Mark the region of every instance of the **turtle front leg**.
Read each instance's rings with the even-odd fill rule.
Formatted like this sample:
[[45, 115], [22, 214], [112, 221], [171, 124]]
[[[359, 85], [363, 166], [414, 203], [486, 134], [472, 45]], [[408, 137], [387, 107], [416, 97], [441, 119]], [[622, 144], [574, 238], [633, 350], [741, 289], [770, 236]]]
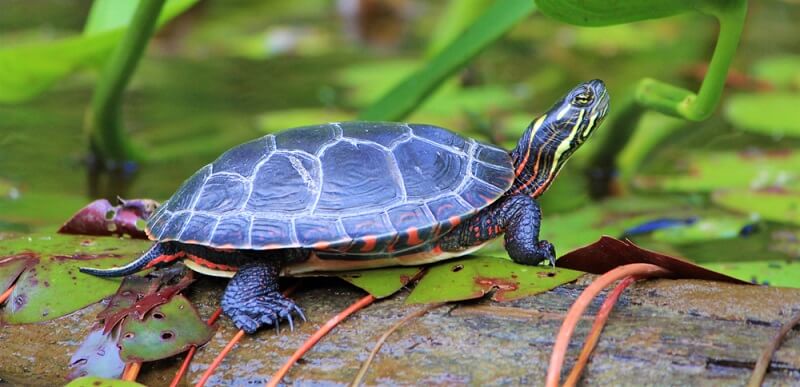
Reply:
[[497, 237], [500, 233], [505, 233], [505, 247], [510, 257], [517, 263], [529, 265], [536, 265], [543, 261], [549, 261], [553, 266], [555, 262], [555, 249], [549, 241], [539, 240], [539, 234], [541, 218], [541, 210], [536, 200], [526, 195], [514, 195], [502, 198], [466, 221], [444, 236], [439, 241], [439, 246], [446, 251], [460, 251], [479, 245]]
[[551, 265], [555, 267], [555, 259], [556, 255], [554, 246], [548, 241], [539, 239], [540, 225], [542, 216], [540, 206], [536, 200], [526, 195], [515, 195], [505, 199], [502, 205], [503, 209], [502, 214], [505, 226], [505, 248], [512, 260], [521, 264], [536, 265], [543, 261], [549, 261]]
[[287, 319], [292, 330], [293, 324], [291, 315], [294, 311], [305, 320], [301, 310], [293, 301], [285, 297], [279, 292], [278, 281], [281, 263], [273, 261], [260, 261], [243, 264], [228, 284], [221, 301], [223, 312], [232, 319], [236, 327], [243, 330], [249, 334], [256, 332], [261, 326], [270, 325], [277, 325], [281, 319]]

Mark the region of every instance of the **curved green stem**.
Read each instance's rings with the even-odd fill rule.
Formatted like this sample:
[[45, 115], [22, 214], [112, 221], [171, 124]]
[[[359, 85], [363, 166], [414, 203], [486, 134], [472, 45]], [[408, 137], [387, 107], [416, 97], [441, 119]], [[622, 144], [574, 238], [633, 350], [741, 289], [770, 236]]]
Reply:
[[106, 65], [104, 71], [92, 97], [88, 120], [88, 125], [91, 143], [91, 148], [96, 154], [107, 166], [114, 165], [127, 161], [140, 160], [139, 156], [125, 134], [120, 113], [123, 93], [154, 31], [158, 17], [166, 0], [140, 0], [137, 10], [123, 38]]
[[705, 77], [697, 94], [681, 88], [649, 78], [641, 80], [636, 91], [636, 100], [643, 106], [667, 114], [694, 121], [700, 121], [709, 117], [713, 112], [718, 104], [723, 91], [729, 68], [737, 48], [744, 25], [747, 9], [747, 0], [738, 0], [731, 4], [721, 4], [704, 10], [718, 19], [720, 28], [718, 40]]

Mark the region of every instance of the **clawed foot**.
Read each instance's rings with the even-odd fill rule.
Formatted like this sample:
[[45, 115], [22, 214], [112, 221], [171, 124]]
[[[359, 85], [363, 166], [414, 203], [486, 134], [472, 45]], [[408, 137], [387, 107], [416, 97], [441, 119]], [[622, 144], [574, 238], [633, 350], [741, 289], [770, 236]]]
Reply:
[[235, 303], [223, 303], [223, 310], [227, 316], [231, 318], [235, 326], [249, 334], [256, 332], [262, 326], [274, 325], [278, 330], [280, 321], [285, 318], [288, 322], [291, 330], [293, 330], [293, 323], [292, 314], [295, 313], [305, 321], [306, 319], [300, 308], [291, 300], [276, 292], [261, 296], [259, 296], [245, 300], [241, 300]]
[[556, 257], [555, 247], [549, 242], [545, 240], [541, 240], [538, 244], [539, 249], [542, 253], [544, 260], [547, 260], [554, 269], [556, 265], [555, 261]]

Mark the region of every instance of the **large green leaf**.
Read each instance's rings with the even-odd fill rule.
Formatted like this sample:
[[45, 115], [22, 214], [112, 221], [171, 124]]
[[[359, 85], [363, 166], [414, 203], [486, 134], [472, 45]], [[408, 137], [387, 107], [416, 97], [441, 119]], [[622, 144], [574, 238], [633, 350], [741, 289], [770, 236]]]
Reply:
[[714, 203], [722, 207], [745, 214], [756, 214], [765, 219], [779, 222], [800, 225], [800, 191], [764, 191], [733, 190], [716, 192], [711, 196]]
[[[112, 295], [120, 284], [119, 280], [104, 279], [80, 273], [78, 269], [85, 266], [104, 268], [125, 264], [142, 253], [151, 243], [146, 241], [101, 237], [73, 236], [54, 234], [34, 234], [10, 239], [0, 239], [0, 268], [9, 264], [19, 266], [18, 259], [26, 259], [26, 268], [20, 275], [8, 302], [2, 312], [2, 317], [5, 322], [17, 324], [50, 320], [74, 311]], [[6, 274], [14, 277], [16, 270], [0, 270]], [[18, 256], [10, 261], [3, 261], [8, 256]], [[0, 282], [7, 283], [9, 278], [0, 278]]]
[[704, 263], [703, 267], [746, 281], [759, 284], [782, 287], [789, 287], [800, 288], [800, 264], [792, 261], [746, 261], [744, 262], [732, 262]]
[[379, 121], [394, 121], [401, 120], [418, 105], [447, 78], [465, 65], [483, 49], [502, 36], [514, 26], [534, 11], [536, 7], [532, 0], [498, 0], [457, 38], [449, 44], [421, 68], [413, 73], [379, 100], [360, 114], [359, 119]]
[[796, 90], [800, 85], [800, 55], [780, 55], [778, 56], [770, 57], [759, 60], [753, 67], [753, 74], [757, 79], [764, 80], [779, 88], [789, 88], [794, 87]]
[[183, 295], [176, 295], [169, 302], [155, 308], [142, 320], [128, 316], [122, 324], [119, 342], [121, 358], [126, 362], [135, 361], [153, 361], [169, 357], [187, 350], [192, 346], [199, 346], [204, 344], [213, 336], [214, 330], [200, 318], [197, 312], [189, 301]]
[[[130, 20], [134, 7], [129, 6], [130, 1], [103, 0], [96, 2], [97, 11], [93, 10], [85, 35], [66, 38], [48, 42], [40, 42], [0, 49], [0, 103], [19, 103], [35, 97], [48, 89], [59, 80], [79, 69], [101, 64], [110, 53], [118, 40], [122, 37], [123, 27]], [[187, 9], [199, 0], [169, 0], [159, 17], [159, 26], [164, 24]], [[123, 7], [127, 13], [121, 12]], [[128, 3], [123, 5], [115, 3]]]
[[418, 267], [391, 267], [386, 268], [344, 273], [337, 275], [342, 279], [368, 292], [376, 298], [382, 298], [387, 297], [395, 293], [404, 287], [413, 278], [422, 270]]
[[492, 290], [496, 290], [492, 298], [497, 301], [506, 301], [528, 296], [546, 291], [565, 283], [573, 281], [585, 273], [564, 269], [556, 269], [545, 266], [531, 266], [517, 264], [506, 259], [490, 257], [469, 257], [461, 259], [443, 262], [431, 267], [409, 296], [407, 303], [430, 303], [456, 301], [480, 298]]
[[704, 2], [696, 0], [617, 0], [613, 1], [601, 0], [536, 0], [537, 5], [545, 15], [566, 23], [584, 26], [603, 26], [629, 23], [643, 20], [667, 17], [694, 10]]
[[711, 152], [691, 154], [681, 161], [686, 164], [686, 173], [673, 175], [638, 177], [635, 182], [640, 188], [644, 188], [672, 192], [709, 192], [721, 189], [746, 188], [800, 188], [800, 153], [793, 150], [767, 152], [754, 150], [745, 152]]
[[777, 92], [749, 94], [739, 94], [732, 96], [729, 100], [725, 110], [726, 117], [734, 126], [743, 131], [772, 136], [778, 138], [786, 136], [800, 138], [800, 122], [797, 118], [797, 108], [800, 104], [800, 93]]

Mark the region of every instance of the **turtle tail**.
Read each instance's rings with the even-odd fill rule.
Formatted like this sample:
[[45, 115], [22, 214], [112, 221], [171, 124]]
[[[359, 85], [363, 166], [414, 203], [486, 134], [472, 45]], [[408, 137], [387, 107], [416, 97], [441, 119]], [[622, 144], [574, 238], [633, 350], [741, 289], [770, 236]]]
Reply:
[[107, 269], [90, 268], [84, 267], [79, 268], [80, 272], [100, 277], [117, 277], [131, 275], [160, 262], [156, 260], [163, 256], [168, 259], [161, 258], [166, 262], [177, 253], [176, 249], [172, 246], [161, 243], [155, 243], [151, 248], [140, 257], [124, 266], [115, 268]]

